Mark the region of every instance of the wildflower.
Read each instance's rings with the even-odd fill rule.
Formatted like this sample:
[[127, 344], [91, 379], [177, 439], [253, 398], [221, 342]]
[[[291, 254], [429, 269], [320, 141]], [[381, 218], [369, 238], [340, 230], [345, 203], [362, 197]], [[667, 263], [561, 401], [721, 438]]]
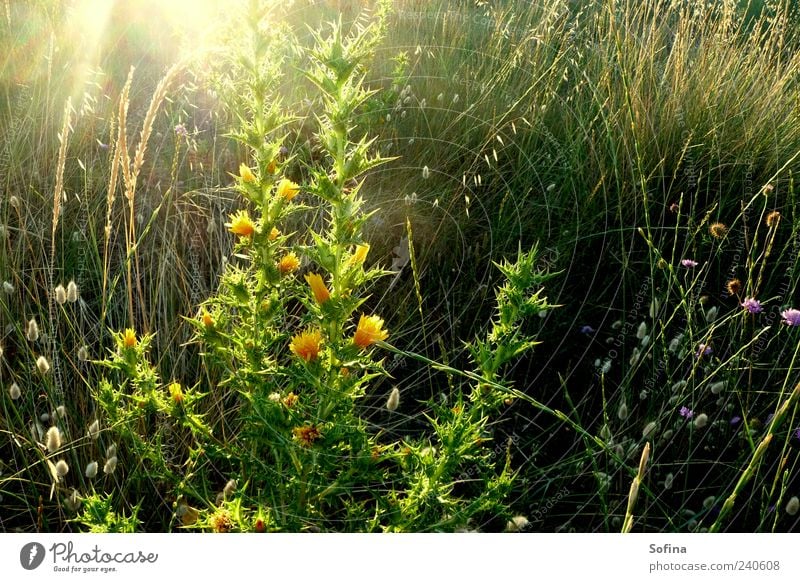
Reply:
[[281, 399], [280, 394], [277, 392], [273, 392], [269, 394], [268, 399], [272, 402], [279, 402]]
[[39, 328], [37, 323], [33, 317], [28, 323], [27, 326], [26, 336], [29, 341], [34, 342], [38, 340], [39, 336]]
[[299, 193], [300, 189], [299, 185], [287, 179], [282, 179], [279, 183], [277, 189], [277, 195], [282, 198], [286, 201], [289, 202]]
[[584, 325], [580, 328], [579, 332], [585, 335], [589, 335], [595, 333], [595, 329], [589, 325]]
[[318, 304], [322, 304], [330, 299], [330, 293], [320, 275], [315, 273], [309, 273], [305, 275], [305, 280], [307, 281]]
[[681, 265], [686, 268], [692, 268], [697, 267], [699, 263], [698, 262], [691, 259], [682, 259], [681, 261]]
[[88, 436], [93, 440], [97, 440], [99, 438], [100, 430], [100, 425], [99, 420], [94, 420], [89, 426], [87, 432]]
[[730, 295], [736, 295], [740, 292], [742, 287], [740, 279], [735, 278], [730, 280], [726, 284], [726, 288]]
[[292, 408], [297, 402], [299, 398], [294, 392], [290, 392], [283, 400], [283, 404], [288, 408]]
[[130, 349], [135, 347], [137, 342], [136, 334], [134, 330], [130, 328], [126, 328], [122, 335], [123, 348]]
[[272, 227], [268, 236], [268, 240], [273, 241], [274, 241], [279, 237], [281, 233], [280, 232], [276, 227]]
[[214, 321], [212, 317], [207, 311], [203, 310], [201, 317], [201, 320], [203, 324], [206, 328], [210, 328], [214, 325]]
[[400, 401], [400, 392], [398, 388], [394, 387], [391, 392], [389, 396], [386, 404], [386, 408], [390, 411], [394, 411], [398, 408]]
[[708, 421], [708, 417], [705, 413], [701, 413], [695, 418], [694, 422], [694, 426], [698, 429], [702, 429], [707, 425]]
[[248, 237], [252, 236], [255, 230], [255, 226], [247, 211], [242, 211], [231, 217], [231, 221], [229, 229], [230, 232], [241, 237]]
[[69, 471], [69, 467], [66, 461], [65, 462], [63, 459], [58, 461], [55, 465], [55, 471], [59, 479], [61, 479], [65, 477]]
[[116, 470], [118, 462], [118, 458], [115, 456], [111, 456], [113, 457], [108, 458], [104, 465], [103, 470], [104, 474], [108, 475], [112, 474]]
[[239, 174], [242, 181], [248, 183], [252, 183], [256, 182], [256, 178], [249, 166], [241, 162], [239, 170]]
[[388, 331], [383, 329], [384, 321], [383, 319], [375, 315], [366, 316], [362, 314], [359, 321], [353, 340], [354, 344], [363, 349], [368, 347], [378, 341], [382, 341], [388, 338]]
[[517, 515], [507, 522], [506, 527], [506, 532], [521, 532], [529, 526], [529, 522], [527, 518], [521, 515]]
[[709, 355], [713, 353], [713, 349], [708, 345], [704, 343], [700, 343], [698, 347], [696, 354], [697, 357], [701, 357], [705, 355]]
[[762, 306], [759, 301], [751, 297], [746, 297], [741, 305], [748, 313], [753, 314], [757, 314], [762, 312], [763, 310]]
[[647, 331], [647, 326], [646, 322], [642, 321], [638, 327], [637, 330], [636, 334], [636, 338], [640, 340], [646, 335]]
[[737, 425], [743, 419], [739, 416], [735, 416], [730, 419], [729, 423], [733, 426]]
[[773, 228], [778, 226], [781, 218], [780, 212], [776, 211], [771, 211], [767, 216], [765, 222], [768, 227]]
[[60, 430], [55, 426], [51, 426], [48, 430], [46, 434], [45, 444], [49, 453], [54, 453], [62, 446], [61, 435]]
[[3, 281], [3, 289], [6, 294], [10, 295], [14, 293], [14, 285], [7, 281]]
[[788, 502], [785, 509], [788, 515], [794, 516], [800, 509], [800, 499], [796, 496], [792, 496]]
[[183, 123], [179, 123], [174, 126], [174, 131], [177, 137], [187, 137], [188, 133], [187, 129]]
[[300, 261], [294, 252], [290, 252], [283, 256], [278, 263], [278, 267], [281, 274], [284, 275], [291, 273], [298, 269], [300, 265]]
[[98, 465], [97, 461], [92, 461], [87, 464], [85, 471], [85, 476], [90, 479], [96, 477], [98, 470]]
[[266, 168], [266, 171], [271, 175], [275, 174], [277, 170], [277, 161], [273, 158], [268, 164]]
[[293, 337], [290, 344], [290, 350], [296, 355], [307, 362], [317, 358], [321, 348], [322, 338], [320, 330], [307, 330]]
[[310, 447], [317, 439], [321, 437], [321, 434], [318, 428], [314, 425], [303, 425], [305, 426], [296, 427], [292, 430], [294, 437], [299, 443], [301, 446]]
[[36, 364], [38, 371], [43, 375], [49, 372], [50, 366], [47, 360], [44, 356], [39, 356], [37, 359]]
[[66, 408], [64, 405], [58, 405], [55, 410], [54, 415], [58, 415], [58, 418], [62, 419], [66, 418], [67, 413]]
[[254, 525], [254, 530], [258, 533], [262, 533], [266, 531], [266, 526], [264, 521], [263, 518], [257, 518]]
[[82, 346], [78, 349], [77, 354], [77, 356], [79, 360], [79, 361], [84, 362], [88, 360], [89, 359], [89, 355], [88, 350], [86, 346]]
[[728, 230], [727, 226], [722, 223], [717, 222], [710, 225], [709, 230], [712, 237], [719, 239], [723, 238], [727, 234]]
[[428, 166], [427, 165], [423, 167], [422, 174], [423, 179], [427, 179], [426, 180], [430, 177], [430, 171]]
[[74, 280], [70, 280], [67, 286], [66, 299], [71, 303], [75, 303], [78, 299], [78, 287]]
[[55, 289], [55, 300], [59, 305], [63, 305], [67, 300], [66, 291], [63, 285], [59, 284]]
[[781, 312], [781, 315], [783, 319], [783, 323], [792, 327], [796, 326], [800, 326], [800, 310], [794, 309], [788, 309]]
[[725, 386], [725, 382], [723, 381], [713, 383], [710, 387], [710, 390], [713, 395], [718, 395], [724, 390]]
[[657, 268], [662, 270], [667, 268], [668, 264], [666, 260], [663, 258], [659, 258], [656, 264]]
[[348, 266], [353, 266], [362, 264], [365, 260], [367, 255], [370, 248], [369, 244], [364, 243], [357, 245], [353, 255], [350, 258], [348, 262]]
[[171, 398], [175, 404], [181, 404], [184, 399], [184, 394], [181, 385], [177, 382], [173, 382], [168, 388]]
[[687, 420], [693, 418], [694, 414], [692, 410], [685, 406], [682, 406], [679, 412], [680, 415]]

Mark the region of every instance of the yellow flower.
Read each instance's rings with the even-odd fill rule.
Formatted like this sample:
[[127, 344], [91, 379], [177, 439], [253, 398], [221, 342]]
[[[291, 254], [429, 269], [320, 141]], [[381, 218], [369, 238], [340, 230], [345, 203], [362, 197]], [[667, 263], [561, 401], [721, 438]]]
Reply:
[[370, 248], [369, 244], [364, 243], [364, 244], [357, 245], [354, 253], [349, 260], [348, 265], [351, 266], [362, 264], [365, 260], [368, 252]]
[[278, 263], [278, 267], [282, 275], [286, 275], [298, 269], [300, 265], [300, 261], [294, 252], [290, 252], [283, 256]]
[[318, 428], [314, 425], [304, 425], [292, 429], [295, 438], [301, 446], [310, 447], [315, 441], [321, 437], [321, 434]]
[[214, 321], [212, 317], [207, 311], [203, 310], [201, 318], [203, 325], [208, 328], [212, 327], [214, 325]]
[[245, 163], [240, 164], [239, 173], [242, 180], [247, 183], [254, 183], [256, 180], [256, 178], [252, 171]]
[[710, 225], [709, 230], [712, 237], [719, 239], [723, 238], [727, 234], [728, 230], [727, 226], [722, 223], [717, 222]]
[[299, 357], [308, 362], [317, 358], [321, 349], [322, 337], [319, 330], [307, 330], [293, 337], [290, 344], [290, 350]]
[[330, 293], [320, 275], [315, 273], [307, 273], [305, 279], [309, 285], [318, 304], [321, 304], [330, 299]]
[[266, 169], [269, 174], [275, 174], [275, 173], [277, 169], [277, 163], [275, 159], [273, 159], [268, 164]]
[[382, 341], [388, 338], [388, 331], [383, 329], [384, 322], [382, 318], [374, 315], [366, 316], [362, 314], [359, 321], [353, 340], [354, 344], [363, 349], [368, 347], [378, 341]]
[[123, 333], [122, 339], [124, 347], [129, 349], [135, 347], [137, 342], [136, 334], [134, 330], [128, 327]]
[[168, 388], [171, 397], [174, 403], [178, 404], [182, 403], [184, 399], [184, 395], [180, 383], [176, 382], [170, 384]]
[[287, 202], [290, 201], [299, 193], [300, 189], [299, 185], [287, 179], [282, 179], [279, 183], [277, 189], [277, 195], [285, 199]]
[[252, 236], [256, 227], [246, 211], [245, 212], [241, 212], [231, 217], [230, 232], [239, 236], [246, 237]]
[[280, 232], [277, 228], [273, 227], [270, 232], [268, 236], [268, 240], [272, 241], [276, 240], [281, 233]]

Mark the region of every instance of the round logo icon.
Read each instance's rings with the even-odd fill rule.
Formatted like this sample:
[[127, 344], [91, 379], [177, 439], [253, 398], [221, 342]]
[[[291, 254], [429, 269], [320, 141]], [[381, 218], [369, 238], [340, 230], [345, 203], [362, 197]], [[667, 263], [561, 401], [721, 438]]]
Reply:
[[20, 562], [23, 568], [27, 570], [33, 570], [39, 567], [43, 562], [46, 553], [43, 545], [37, 542], [30, 542], [23, 546], [20, 552]]

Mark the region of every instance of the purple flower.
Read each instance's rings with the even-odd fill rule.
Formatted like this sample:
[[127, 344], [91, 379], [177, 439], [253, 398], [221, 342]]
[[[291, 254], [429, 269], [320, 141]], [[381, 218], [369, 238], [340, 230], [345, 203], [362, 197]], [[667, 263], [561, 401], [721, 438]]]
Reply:
[[744, 299], [741, 305], [748, 313], [753, 314], [761, 313], [763, 310], [762, 306], [759, 301], [752, 297], [748, 297]]
[[788, 309], [781, 312], [781, 316], [783, 317], [783, 323], [790, 326], [800, 326], [800, 310], [795, 309], [791, 308], [793, 309]]
[[688, 268], [692, 268], [696, 267], [699, 263], [698, 262], [691, 259], [682, 259], [680, 264], [684, 267]]
[[99, 145], [100, 149], [104, 150], [108, 150], [109, 148], [109, 144], [104, 143], [100, 142]]
[[698, 356], [696, 357], [701, 357], [704, 355], [710, 355], [713, 351], [711, 347], [703, 343], [701, 343], [698, 347], [696, 355]]
[[730, 424], [735, 426], [736, 425], [740, 422], [741, 422], [742, 418], [739, 416], [735, 416], [730, 420]]
[[798, 427], [794, 432], [793, 434], [796, 439], [800, 440], [800, 427]]
[[175, 134], [180, 137], [185, 137], [189, 134], [184, 124], [180, 123], [182, 124], [177, 124], [174, 128]]
[[596, 330], [589, 325], [583, 325], [580, 329], [580, 333], [587, 335], [594, 333]]
[[694, 415], [694, 412], [686, 406], [682, 406], [680, 410], [679, 409], [679, 413], [683, 418], [687, 419], [691, 419]]

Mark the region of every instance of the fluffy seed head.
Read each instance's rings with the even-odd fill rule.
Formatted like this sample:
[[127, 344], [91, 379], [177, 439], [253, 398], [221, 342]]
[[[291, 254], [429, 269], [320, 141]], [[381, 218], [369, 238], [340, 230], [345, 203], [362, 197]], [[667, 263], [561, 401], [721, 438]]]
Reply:
[[67, 300], [67, 296], [66, 291], [63, 285], [59, 284], [55, 289], [55, 299], [58, 304], [63, 305]]
[[628, 417], [628, 409], [627, 405], [624, 401], [620, 403], [620, 404], [617, 411], [617, 416], [620, 420], [625, 421]]
[[644, 427], [642, 435], [644, 439], [648, 439], [652, 437], [656, 430], [658, 425], [656, 421], [652, 421]]
[[98, 465], [97, 461], [92, 461], [87, 464], [85, 471], [85, 476], [90, 479], [96, 477], [98, 470]]
[[88, 436], [93, 440], [95, 440], [99, 437], [100, 433], [100, 425], [99, 420], [94, 420], [89, 426], [87, 432]]
[[517, 515], [507, 522], [506, 529], [507, 532], [518, 532], [522, 531], [528, 527], [529, 523], [526, 517], [521, 515]]
[[74, 280], [70, 280], [67, 286], [66, 295], [67, 301], [72, 303], [77, 302], [79, 294], [78, 287]]
[[700, 413], [702, 414], [697, 415], [694, 421], [694, 426], [699, 429], [703, 428], [707, 425], [708, 421], [708, 416], [704, 413]]
[[47, 374], [50, 370], [50, 366], [47, 360], [44, 356], [38, 356], [36, 363], [37, 368], [41, 374]]
[[114, 473], [117, 467], [118, 461], [117, 456], [113, 456], [107, 460], [104, 465], [103, 470], [104, 474], [108, 475]]
[[398, 388], [394, 387], [391, 392], [389, 396], [386, 404], [386, 408], [390, 411], [396, 411], [400, 403], [400, 392]]
[[27, 324], [26, 336], [29, 341], [34, 342], [39, 339], [39, 328], [37, 323], [33, 317]]
[[8, 391], [9, 395], [12, 400], [16, 400], [20, 398], [21, 394], [21, 390], [16, 382], [15, 382], [9, 387]]
[[786, 511], [789, 515], [794, 516], [800, 509], [800, 500], [797, 496], [793, 496], [787, 503], [786, 507]]
[[724, 381], [721, 381], [711, 384], [710, 389], [711, 393], [715, 395], [719, 395], [724, 389], [725, 387], [725, 383]]
[[3, 289], [6, 294], [10, 295], [14, 293], [14, 286], [8, 281], [4, 281], [3, 284]]
[[48, 430], [46, 434], [46, 446], [50, 454], [54, 453], [60, 448], [62, 443], [61, 438], [60, 430], [55, 426], [51, 426]]
[[55, 465], [55, 471], [59, 478], [64, 478], [69, 471], [69, 467], [66, 461], [65, 462], [63, 459], [58, 461]]

